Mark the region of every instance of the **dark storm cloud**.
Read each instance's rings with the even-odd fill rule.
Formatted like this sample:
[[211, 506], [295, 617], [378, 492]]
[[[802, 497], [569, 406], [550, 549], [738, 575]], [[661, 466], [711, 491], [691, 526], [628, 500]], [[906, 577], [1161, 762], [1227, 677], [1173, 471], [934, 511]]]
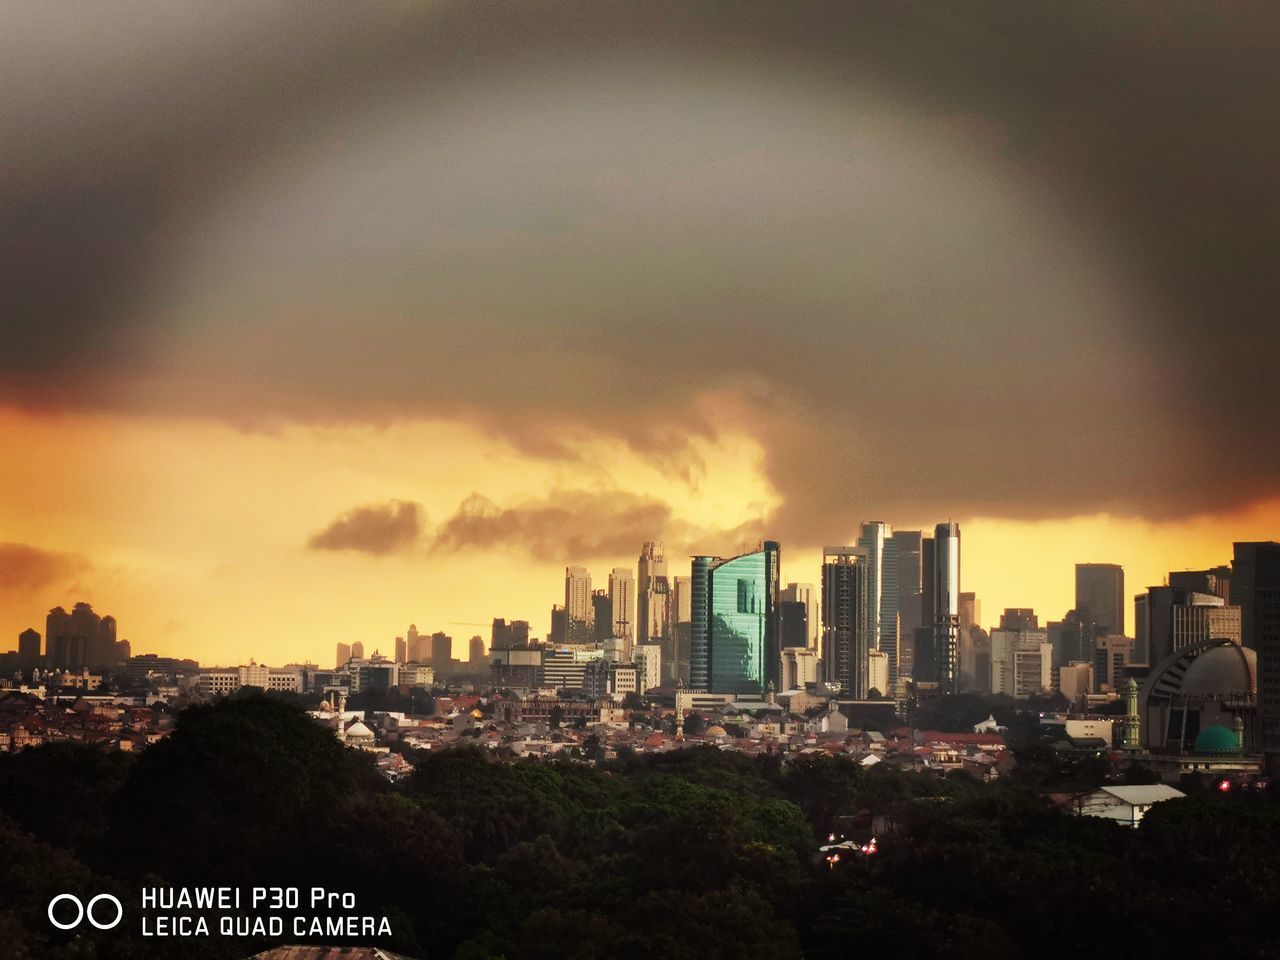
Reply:
[[376, 555], [385, 555], [409, 549], [417, 542], [422, 530], [421, 506], [417, 503], [393, 500], [385, 504], [356, 507], [337, 518], [309, 539], [308, 547], [314, 550], [353, 551]]
[[0, 590], [13, 597], [26, 597], [49, 587], [70, 585], [75, 579], [91, 569], [89, 562], [77, 555], [44, 550], [30, 545], [10, 542], [0, 544]]
[[548, 497], [503, 508], [479, 493], [471, 495], [437, 531], [431, 548], [437, 552], [448, 553], [471, 549], [512, 549], [523, 552], [540, 561], [559, 562], [567, 557], [580, 558], [611, 557], [633, 553], [639, 543], [672, 524], [671, 508], [662, 502], [630, 494], [557, 491]]
[[[1272, 167], [1280, 142], [1280, 12], [1268, 4], [988, 5], [455, 3], [385, 6], [131, 4], [12, 4], [0, 42], [4, 137], [0, 141], [0, 400], [31, 407], [112, 407], [255, 419], [379, 420], [430, 413], [469, 418], [544, 456], [565, 455], [562, 436], [585, 427], [613, 433], [678, 465], [681, 436], [728, 426], [757, 436], [784, 504], [772, 529], [816, 543], [833, 516], [1050, 515], [1103, 510], [1159, 516], [1233, 506], [1280, 489], [1280, 437], [1274, 397], [1280, 201]], [[708, 413], [703, 393], [733, 397]]]

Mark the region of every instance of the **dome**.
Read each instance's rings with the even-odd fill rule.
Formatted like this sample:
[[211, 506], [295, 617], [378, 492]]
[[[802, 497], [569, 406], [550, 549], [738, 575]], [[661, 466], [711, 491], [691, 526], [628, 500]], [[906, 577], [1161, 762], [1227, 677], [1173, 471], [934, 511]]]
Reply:
[[727, 733], [724, 727], [719, 725], [713, 725], [706, 730], [706, 735], [710, 737], [718, 737], [727, 736]]
[[1194, 753], [1198, 754], [1221, 755], [1237, 755], [1241, 752], [1235, 732], [1220, 724], [1215, 724], [1202, 731], [1196, 739], [1194, 745]]
[[346, 730], [345, 735], [348, 740], [374, 740], [374, 733], [362, 722], [357, 720]]
[[1256, 693], [1257, 655], [1255, 651], [1235, 643], [1228, 643], [1205, 650], [1190, 663], [1182, 680], [1179, 694], [1193, 697], [1223, 698], [1235, 695], [1251, 695]]

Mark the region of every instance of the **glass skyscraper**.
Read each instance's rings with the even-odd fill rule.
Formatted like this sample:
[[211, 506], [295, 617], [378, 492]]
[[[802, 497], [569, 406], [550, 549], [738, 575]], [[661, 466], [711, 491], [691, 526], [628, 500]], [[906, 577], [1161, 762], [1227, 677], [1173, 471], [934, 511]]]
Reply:
[[779, 568], [779, 544], [767, 540], [758, 551], [729, 559], [701, 555], [693, 558], [691, 576], [692, 583], [691, 610], [692, 621], [690, 681], [691, 688], [715, 693], [762, 694], [771, 682], [777, 687], [780, 682], [780, 642], [778, 616]]

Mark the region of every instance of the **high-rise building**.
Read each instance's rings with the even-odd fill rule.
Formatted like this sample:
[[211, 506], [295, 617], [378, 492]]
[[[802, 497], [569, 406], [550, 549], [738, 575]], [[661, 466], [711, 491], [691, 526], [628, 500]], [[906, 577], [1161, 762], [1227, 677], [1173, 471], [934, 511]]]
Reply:
[[18, 637], [18, 655], [19, 663], [22, 669], [30, 669], [38, 664], [41, 654], [41, 634], [30, 627], [20, 633]]
[[641, 642], [657, 641], [669, 647], [670, 621], [670, 585], [667, 566], [662, 544], [656, 541], [648, 541], [643, 544], [638, 563], [637, 592], [637, 626], [634, 637]]
[[780, 643], [783, 648], [808, 647], [809, 636], [808, 623], [808, 612], [806, 604], [800, 601], [783, 599], [779, 603]]
[[612, 614], [612, 635], [625, 639], [629, 646], [634, 639], [636, 624], [636, 584], [634, 572], [630, 568], [614, 567], [609, 576], [608, 590]]
[[870, 648], [887, 654], [889, 689], [880, 691], [888, 697], [898, 681], [899, 640], [898, 635], [898, 569], [897, 542], [893, 540], [889, 525], [882, 522], [871, 522], [862, 524], [858, 547], [865, 559], [864, 596], [863, 614]]
[[452, 637], [442, 632], [436, 632], [431, 635], [431, 662], [435, 669], [439, 672], [448, 668], [452, 659]]
[[670, 638], [669, 647], [663, 650], [663, 662], [669, 681], [681, 680], [688, 684], [690, 677], [690, 655], [692, 631], [692, 581], [690, 576], [674, 576], [670, 578], [669, 630]]
[[116, 662], [116, 621], [112, 616], [99, 617], [88, 602], [77, 602], [69, 613], [59, 606], [49, 611], [46, 621], [45, 644], [50, 666], [56, 668], [82, 668], [99, 669], [113, 666]]
[[936, 545], [933, 537], [921, 537], [921, 625], [914, 631], [912, 658], [912, 677], [916, 682], [937, 683], [939, 676], [934, 619], [935, 615], [936, 561]]
[[1038, 617], [1032, 608], [1006, 608], [1001, 615], [999, 622], [999, 630], [1010, 631], [1034, 630], [1039, 628]]
[[1124, 573], [1122, 565], [1105, 563], [1077, 563], [1075, 567], [1075, 608], [1081, 615], [1092, 619], [1098, 634], [1114, 633], [1124, 635], [1126, 626], [1125, 615]]
[[846, 695], [858, 699], [865, 699], [869, 690], [868, 656], [871, 650], [867, 630], [868, 619], [862, 608], [868, 593], [864, 582], [868, 563], [857, 546], [827, 546], [823, 552], [822, 581], [822, 658], [825, 677], [829, 683], [838, 684]]
[[592, 604], [594, 631], [593, 636], [596, 641], [601, 641], [619, 636], [613, 631], [614, 619], [612, 611], [612, 604], [609, 593], [604, 590], [597, 590], [593, 592], [591, 600]]
[[1242, 612], [1239, 607], [1227, 604], [1220, 596], [1156, 585], [1135, 598], [1135, 637], [1133, 661], [1154, 666], [1174, 652], [1206, 639], [1224, 638], [1239, 643], [1242, 639]]
[[1118, 692], [1128, 679], [1128, 668], [1133, 661], [1134, 639], [1117, 634], [1108, 634], [1096, 639], [1095, 643], [1093, 680], [1096, 692]]
[[592, 604], [592, 583], [590, 574], [584, 566], [568, 566], [565, 572], [565, 609], [570, 633], [574, 632], [576, 624], [594, 623], [594, 612]]
[[898, 619], [899, 655], [898, 672], [901, 677], [912, 677], [914, 668], [914, 642], [915, 632], [922, 624], [921, 608], [922, 598], [922, 534], [920, 530], [908, 531], [895, 531], [892, 535], [897, 565]]
[[[529, 643], [530, 629], [528, 621], [512, 621], [509, 625], [504, 618], [494, 618], [491, 631], [490, 650], [506, 650], [527, 647]], [[553, 629], [552, 637], [556, 637]]]
[[362, 641], [354, 641], [351, 646], [351, 657], [355, 659], [364, 659], [364, 647]]
[[808, 640], [806, 645], [815, 652], [819, 649], [822, 635], [820, 591], [812, 583], [789, 583], [780, 593], [780, 601], [800, 602], [806, 606], [806, 622], [808, 626]]
[[474, 635], [469, 642], [469, 664], [473, 669], [480, 665], [484, 665], [486, 661], [484, 641], [480, 635]]
[[341, 669], [352, 657], [352, 650], [350, 644], [339, 642], [336, 645], [336, 669]]
[[397, 663], [404, 663], [408, 661], [407, 652], [407, 645], [405, 637], [395, 637], [395, 659]]
[[937, 667], [937, 681], [941, 692], [956, 693], [958, 684], [958, 649], [960, 577], [960, 530], [958, 522], [936, 524], [933, 549], [934, 561], [932, 598], [933, 606], [934, 649]]
[[1221, 596], [1229, 605], [1233, 602], [1231, 596], [1231, 566], [1219, 566], [1197, 571], [1173, 571], [1168, 574], [1168, 585], [1176, 588]]
[[706, 556], [695, 557], [692, 564], [691, 629], [691, 684], [694, 689], [717, 693], [763, 694], [771, 682], [776, 689], [781, 683], [781, 651], [778, 634], [777, 605], [779, 590], [779, 544], [766, 540], [757, 551], [728, 559]]
[[1011, 696], [1024, 699], [1050, 690], [1052, 682], [1052, 649], [1045, 630], [1033, 626], [1009, 629], [998, 629], [991, 632], [991, 693]]
[[568, 642], [570, 631], [570, 623], [565, 608], [558, 604], [554, 604], [551, 609], [550, 619], [551, 623], [548, 642], [557, 644]]
[[408, 628], [406, 634], [406, 654], [408, 662], [425, 662], [428, 658], [421, 644], [421, 639], [416, 625], [411, 623]]
[[1234, 545], [1234, 555], [1230, 581], [1230, 595], [1239, 605], [1241, 612], [1241, 641], [1257, 651], [1257, 682], [1260, 726], [1264, 750], [1280, 748], [1280, 542], [1239, 542]]

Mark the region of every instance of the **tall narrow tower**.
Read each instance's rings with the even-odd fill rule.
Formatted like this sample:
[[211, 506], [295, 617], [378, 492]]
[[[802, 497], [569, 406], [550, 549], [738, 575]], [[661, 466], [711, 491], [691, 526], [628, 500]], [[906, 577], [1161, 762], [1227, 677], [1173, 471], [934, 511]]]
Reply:
[[670, 620], [669, 602], [670, 592], [667, 565], [661, 542], [647, 541], [643, 545], [638, 561], [637, 592], [637, 621], [634, 636], [640, 643], [659, 642], [669, 649]]

